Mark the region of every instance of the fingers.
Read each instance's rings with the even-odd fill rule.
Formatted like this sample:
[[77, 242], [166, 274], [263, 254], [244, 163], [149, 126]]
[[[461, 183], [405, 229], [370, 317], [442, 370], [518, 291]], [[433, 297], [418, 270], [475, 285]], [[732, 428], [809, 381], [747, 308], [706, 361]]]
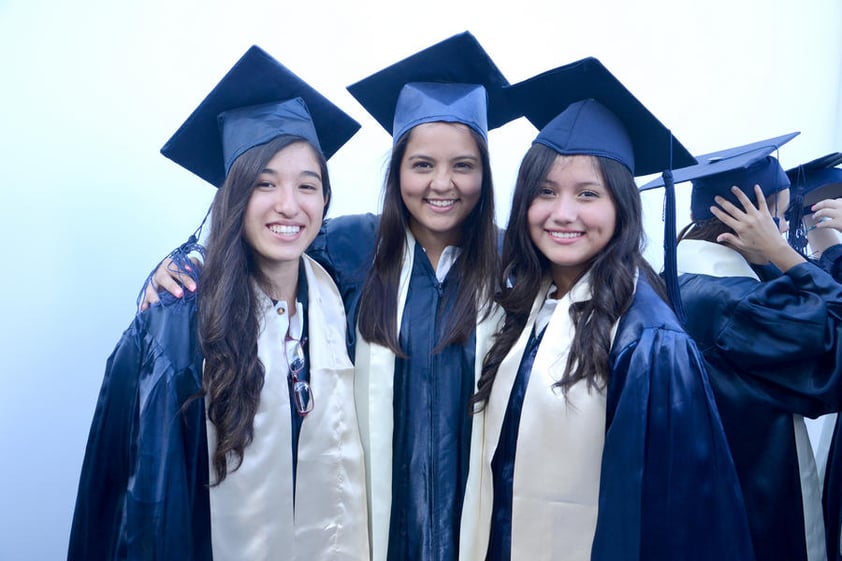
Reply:
[[[196, 284], [190, 276], [179, 269], [170, 258], [165, 258], [155, 271], [152, 276], [144, 291], [144, 298], [139, 309], [143, 311], [159, 301], [158, 291], [165, 290], [177, 298], [180, 298], [184, 296], [183, 287], [192, 292], [196, 292]], [[190, 258], [195, 266], [200, 265], [197, 259]], [[192, 270], [189, 265], [184, 267], [189, 271]]]
[[[757, 210], [764, 213], [768, 213], [768, 207], [766, 202], [766, 198], [759, 184], [754, 184], [754, 190], [757, 202]], [[732, 191], [736, 188], [738, 192], [740, 190], [733, 186]], [[748, 198], [743, 195], [747, 199]]]
[[[189, 274], [182, 271], [171, 259], [166, 258], [156, 270], [153, 276], [153, 281], [159, 290], [162, 289], [179, 298], [183, 296], [183, 287], [192, 292], [196, 291], [196, 284]], [[189, 265], [185, 265], [186, 271], [193, 271]]]
[[815, 204], [810, 208], [815, 211], [811, 218], [815, 221], [815, 225], [811, 228], [829, 228], [842, 230], [842, 200], [836, 199], [826, 199]]
[[814, 204], [811, 208], [815, 211], [817, 210], [828, 209], [842, 210], [842, 199], [824, 199]]

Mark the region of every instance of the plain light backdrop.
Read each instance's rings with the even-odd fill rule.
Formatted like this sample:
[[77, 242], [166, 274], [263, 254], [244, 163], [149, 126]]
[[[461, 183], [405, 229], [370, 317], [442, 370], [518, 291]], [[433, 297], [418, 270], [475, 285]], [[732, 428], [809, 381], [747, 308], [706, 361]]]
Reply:
[[[258, 44], [362, 122], [364, 128], [329, 162], [335, 191], [330, 215], [376, 211], [390, 139], [343, 88], [420, 49], [461, 31], [471, 30], [512, 83], [586, 56], [597, 56], [694, 153], [704, 153], [798, 130], [803, 133], [779, 152], [785, 168], [842, 148], [840, 88], [842, 77], [842, 4], [837, 0], [715, 0], [688, 2], [675, 0], [466, 2], [442, 0], [420, 2], [328, 0], [290, 1], [147, 0], [143, 2], [0, 0], [0, 235], [3, 266], [0, 287], [0, 560], [51, 560], [64, 558], [81, 461], [106, 359], [135, 312], [135, 299], [148, 271], [199, 224], [215, 190], [157, 153], [159, 148], [228, 69], [253, 44]], [[522, 119], [490, 133], [499, 225], [505, 226], [516, 169], [536, 131]], [[661, 191], [645, 195], [650, 260], [661, 267]], [[680, 185], [680, 224], [686, 223], [689, 187]]]

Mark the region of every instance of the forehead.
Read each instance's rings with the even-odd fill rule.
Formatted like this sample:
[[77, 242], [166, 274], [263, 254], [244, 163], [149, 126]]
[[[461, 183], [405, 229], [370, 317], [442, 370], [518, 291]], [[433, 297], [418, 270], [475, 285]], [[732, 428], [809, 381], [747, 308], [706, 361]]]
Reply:
[[430, 122], [417, 125], [408, 134], [407, 149], [422, 145], [434, 145], [442, 147], [447, 146], [458, 146], [460, 150], [468, 149], [479, 153], [479, 147], [476, 139], [470, 128], [461, 123], [443, 122]]
[[320, 169], [320, 161], [316, 151], [308, 142], [302, 141], [295, 141], [283, 147], [274, 153], [268, 162], [267, 167], [272, 167], [281, 166], [285, 167], [294, 165], [299, 166], [306, 166]]
[[547, 170], [546, 180], [558, 183], [577, 183], [586, 182], [603, 184], [603, 179], [599, 166], [596, 159], [589, 155], [567, 155], [557, 154]]

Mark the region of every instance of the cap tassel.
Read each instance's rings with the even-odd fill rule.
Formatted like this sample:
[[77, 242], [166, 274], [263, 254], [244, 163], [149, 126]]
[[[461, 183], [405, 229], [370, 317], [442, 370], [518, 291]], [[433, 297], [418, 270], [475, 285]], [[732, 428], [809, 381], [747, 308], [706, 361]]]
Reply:
[[786, 213], [786, 218], [789, 223], [789, 230], [787, 236], [787, 240], [791, 247], [807, 258], [807, 230], [803, 223], [805, 190], [804, 187], [806, 181], [803, 166], [798, 171], [796, 180], [797, 186], [791, 189], [791, 199], [789, 208]]
[[680, 295], [677, 276], [677, 263], [676, 198], [672, 171], [668, 169], [662, 173], [665, 189], [664, 243], [664, 276], [668, 298], [672, 304], [674, 312], [680, 323], [684, 325], [686, 321], [686, 316]]
[[[210, 207], [199, 226], [189, 237], [186, 241], [177, 248], [170, 252], [167, 257], [172, 261], [168, 266], [170, 270], [179, 272], [192, 278], [194, 282], [198, 283], [199, 279], [199, 271], [189, 257], [191, 253], [198, 253], [204, 261], [205, 255], [205, 248], [199, 241], [204, 226], [211, 212]], [[137, 298], [136, 303], [139, 308], [144, 299], [146, 287], [151, 281], [160, 264], [165, 260], [161, 260], [150, 272], [142, 286]]]

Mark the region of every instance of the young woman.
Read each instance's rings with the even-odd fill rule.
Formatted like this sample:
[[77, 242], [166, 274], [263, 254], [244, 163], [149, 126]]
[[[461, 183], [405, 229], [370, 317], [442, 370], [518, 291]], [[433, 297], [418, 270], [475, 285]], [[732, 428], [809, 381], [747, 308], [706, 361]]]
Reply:
[[788, 239], [793, 248], [815, 260], [824, 269], [834, 275], [836, 279], [842, 279], [842, 207], [842, 169], [835, 167], [842, 163], [842, 153], [832, 153], [795, 167], [786, 172], [792, 184], [792, 203], [787, 213], [790, 224]]
[[[789, 228], [785, 215], [790, 204], [789, 179], [772, 153], [797, 133], [697, 157], [701, 164], [675, 173], [676, 180], [692, 180], [692, 223], [680, 234], [678, 246], [679, 282], [687, 320], [685, 326], [704, 354], [716, 401], [740, 479], [757, 559], [815, 560], [824, 558], [824, 540], [818, 472], [802, 415], [814, 417], [838, 408], [842, 376], [842, 350], [839, 345], [842, 286], [790, 247], [782, 236]], [[746, 194], [753, 192], [756, 204]]]
[[[86, 451], [71, 534], [68, 559], [89, 561], [101, 559], [262, 560], [298, 559], [369, 560], [363, 454], [353, 402], [353, 368], [345, 348], [345, 318], [340, 294], [326, 271], [302, 254], [318, 233], [331, 193], [325, 160], [359, 128], [357, 124], [260, 49], [252, 47], [161, 150], [177, 162], [219, 186], [212, 208], [213, 220], [204, 267], [194, 280], [203, 284], [202, 292], [138, 314], [109, 359]], [[321, 111], [311, 117], [308, 104]]]
[[[792, 184], [793, 201], [788, 213], [790, 220], [790, 244], [797, 250], [806, 255], [836, 280], [842, 283], [842, 201], [838, 197], [842, 196], [842, 169], [837, 167], [842, 161], [842, 153], [836, 152], [789, 169], [787, 174]], [[816, 452], [819, 471], [823, 477], [822, 498], [828, 561], [842, 561], [842, 548], [840, 544], [842, 520], [842, 422], [837, 412], [835, 425], [830, 428], [831, 419], [826, 420]]]
[[[586, 59], [513, 86], [514, 96], [541, 131], [521, 163], [504, 241], [501, 304], [507, 315], [486, 359], [474, 402], [484, 422], [483, 445], [477, 467], [472, 463], [466, 505], [476, 504], [479, 511], [472, 551], [466, 549], [465, 559], [487, 560], [752, 559], [745, 514], [733, 465], [711, 395], [701, 355], [664, 300], [660, 280], [640, 254], [643, 240], [641, 201], [632, 175], [669, 167], [672, 137], [595, 59]], [[561, 106], [567, 108], [551, 120], [532, 117]], [[645, 151], [655, 138], [666, 140], [654, 153]], [[574, 97], [600, 94], [611, 109], [599, 101]]]
[[[341, 290], [348, 316], [351, 353], [355, 356], [355, 396], [365, 451], [370, 499], [372, 551], [374, 560], [407, 561], [446, 561], [458, 559], [460, 522], [470, 454], [472, 422], [468, 405], [496, 319], [491, 309], [498, 261], [498, 236], [494, 221], [493, 191], [486, 133], [512, 117], [497, 96], [507, 82], [473, 36], [465, 32], [423, 50], [349, 87], [351, 92], [393, 137], [393, 146], [385, 183], [382, 214], [338, 217], [327, 221], [308, 253], [327, 268]], [[174, 285], [164, 266], [154, 276], [162, 288]]]

